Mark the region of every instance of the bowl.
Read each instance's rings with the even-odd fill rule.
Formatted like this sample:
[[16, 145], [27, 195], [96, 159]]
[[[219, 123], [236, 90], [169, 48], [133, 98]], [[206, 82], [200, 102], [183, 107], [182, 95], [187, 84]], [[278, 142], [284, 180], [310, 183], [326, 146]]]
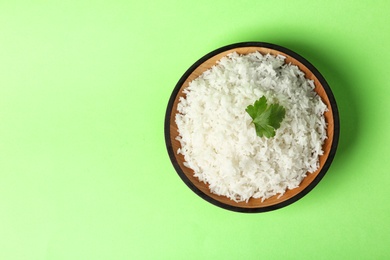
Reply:
[[[334, 96], [329, 86], [324, 78], [316, 68], [304, 58], [298, 54], [284, 47], [269, 43], [261, 42], [243, 42], [221, 47], [207, 54], [194, 63], [184, 74], [179, 80], [174, 89], [169, 100], [166, 112], [164, 129], [166, 146], [170, 159], [177, 173], [186, 185], [195, 193], [205, 200], [221, 208], [237, 212], [252, 213], [266, 212], [284, 207], [295, 202], [304, 196], [314, 188], [321, 180], [328, 170], [336, 153], [339, 136], [339, 118], [337, 106]], [[308, 174], [297, 188], [286, 191], [282, 196], [276, 195], [264, 200], [252, 198], [247, 202], [236, 202], [224, 196], [221, 196], [211, 193], [207, 184], [198, 180], [194, 175], [193, 170], [184, 166], [185, 161], [183, 155], [177, 154], [177, 150], [181, 147], [180, 142], [175, 139], [178, 135], [178, 128], [175, 122], [175, 115], [177, 112], [177, 106], [180, 97], [185, 97], [183, 91], [189, 84], [193, 80], [217, 63], [221, 58], [233, 52], [240, 54], [248, 54], [257, 51], [262, 54], [281, 55], [286, 57], [285, 62], [298, 66], [300, 70], [304, 72], [306, 78], [314, 81], [315, 87], [315, 91], [322, 99], [327, 106], [328, 110], [324, 115], [327, 126], [327, 138], [324, 142], [323, 147], [324, 154], [319, 158], [319, 167], [317, 171]]]

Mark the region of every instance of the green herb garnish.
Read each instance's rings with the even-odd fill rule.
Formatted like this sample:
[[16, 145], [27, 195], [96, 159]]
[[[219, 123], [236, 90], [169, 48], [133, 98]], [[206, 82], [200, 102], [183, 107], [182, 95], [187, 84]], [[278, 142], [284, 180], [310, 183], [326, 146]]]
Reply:
[[265, 96], [263, 96], [252, 105], [250, 105], [246, 108], [246, 112], [250, 115], [252, 119], [252, 123], [254, 123], [256, 132], [259, 137], [265, 136], [268, 138], [275, 136], [276, 132], [275, 132], [280, 126], [281, 121], [285, 118], [285, 108], [277, 104], [272, 104], [267, 106], [267, 100]]

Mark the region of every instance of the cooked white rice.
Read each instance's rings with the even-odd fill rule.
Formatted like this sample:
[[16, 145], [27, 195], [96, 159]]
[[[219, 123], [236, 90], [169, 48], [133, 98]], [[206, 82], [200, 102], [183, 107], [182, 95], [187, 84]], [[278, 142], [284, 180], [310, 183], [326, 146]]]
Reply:
[[[185, 166], [191, 168], [198, 179], [209, 184], [210, 191], [215, 194], [225, 196], [235, 201], [247, 201], [252, 197], [266, 199], [277, 194], [283, 195], [286, 190], [298, 187], [305, 176], [317, 170], [319, 166], [319, 155], [323, 155], [322, 144], [326, 137], [326, 126], [324, 115], [327, 108], [315, 91], [313, 81], [306, 79], [297, 66], [285, 63], [285, 57], [281, 56], [263, 55], [257, 52], [246, 55], [230, 54], [190, 83], [184, 91], [186, 98], [180, 98], [176, 119], [181, 147], [177, 152], [185, 157]], [[257, 137], [251, 118], [245, 110], [247, 106], [252, 104], [263, 95], [267, 98], [268, 104], [278, 103], [286, 109], [286, 115], [273, 138]]]

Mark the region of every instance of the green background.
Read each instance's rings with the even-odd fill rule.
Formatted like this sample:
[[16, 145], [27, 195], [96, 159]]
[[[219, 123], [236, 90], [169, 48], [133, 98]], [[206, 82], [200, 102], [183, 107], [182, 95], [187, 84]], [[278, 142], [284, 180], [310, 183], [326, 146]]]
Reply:
[[[339, 259], [390, 259], [390, 228], [390, 119], [389, 115], [390, 1], [295, 0], [291, 1], [171, 1], [0, 1], [0, 260], [36, 259]], [[333, 91], [339, 107], [341, 126], [339, 148], [331, 168], [316, 188], [299, 201], [285, 208], [267, 213], [247, 214], [228, 211], [206, 202], [191, 191], [176, 174], [166, 151], [164, 137], [164, 116], [169, 97], [176, 83], [189, 66], [206, 53], [225, 45], [244, 41], [265, 41], [289, 48], [305, 57], [323, 74]]]

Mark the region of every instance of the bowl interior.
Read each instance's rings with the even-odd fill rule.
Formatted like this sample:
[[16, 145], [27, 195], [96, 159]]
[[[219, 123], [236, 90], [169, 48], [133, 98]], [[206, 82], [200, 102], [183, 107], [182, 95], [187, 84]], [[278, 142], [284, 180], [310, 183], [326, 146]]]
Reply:
[[[272, 48], [255, 46], [245, 46], [229, 49], [215, 54], [204, 61], [198, 66], [188, 71], [189, 75], [181, 80], [182, 84], [177, 86], [179, 88], [173, 102], [169, 117], [169, 141], [171, 142], [172, 150], [171, 158], [176, 163], [175, 167], [181, 177], [187, 184], [194, 191], [200, 196], [215, 204], [230, 207], [237, 209], [240, 208], [246, 210], [271, 208], [292, 199], [306, 189], [317, 178], [323, 178], [319, 175], [329, 156], [334, 138], [334, 132], [335, 128], [332, 104], [323, 85], [317, 76], [304, 64], [296, 58], [289, 55], [281, 51]], [[200, 182], [197, 178], [193, 176], [194, 172], [190, 169], [184, 166], [184, 157], [176, 152], [180, 146], [180, 142], [174, 139], [178, 136], [178, 129], [174, 119], [177, 112], [177, 106], [180, 97], [185, 97], [183, 91], [189, 84], [193, 80], [217, 63], [218, 60], [230, 53], [235, 52], [239, 54], [248, 54], [257, 51], [264, 54], [269, 53], [273, 55], [282, 55], [286, 57], [285, 62], [298, 66], [300, 70], [304, 72], [307, 79], [313, 80], [315, 85], [315, 90], [329, 109], [324, 115], [327, 123], [327, 138], [323, 145], [324, 154], [319, 158], [320, 168], [315, 172], [307, 175], [298, 188], [286, 191], [285, 194], [278, 198], [279, 194], [264, 200], [251, 198], [248, 202], [235, 202], [224, 196], [219, 196], [210, 192], [207, 184]]]

